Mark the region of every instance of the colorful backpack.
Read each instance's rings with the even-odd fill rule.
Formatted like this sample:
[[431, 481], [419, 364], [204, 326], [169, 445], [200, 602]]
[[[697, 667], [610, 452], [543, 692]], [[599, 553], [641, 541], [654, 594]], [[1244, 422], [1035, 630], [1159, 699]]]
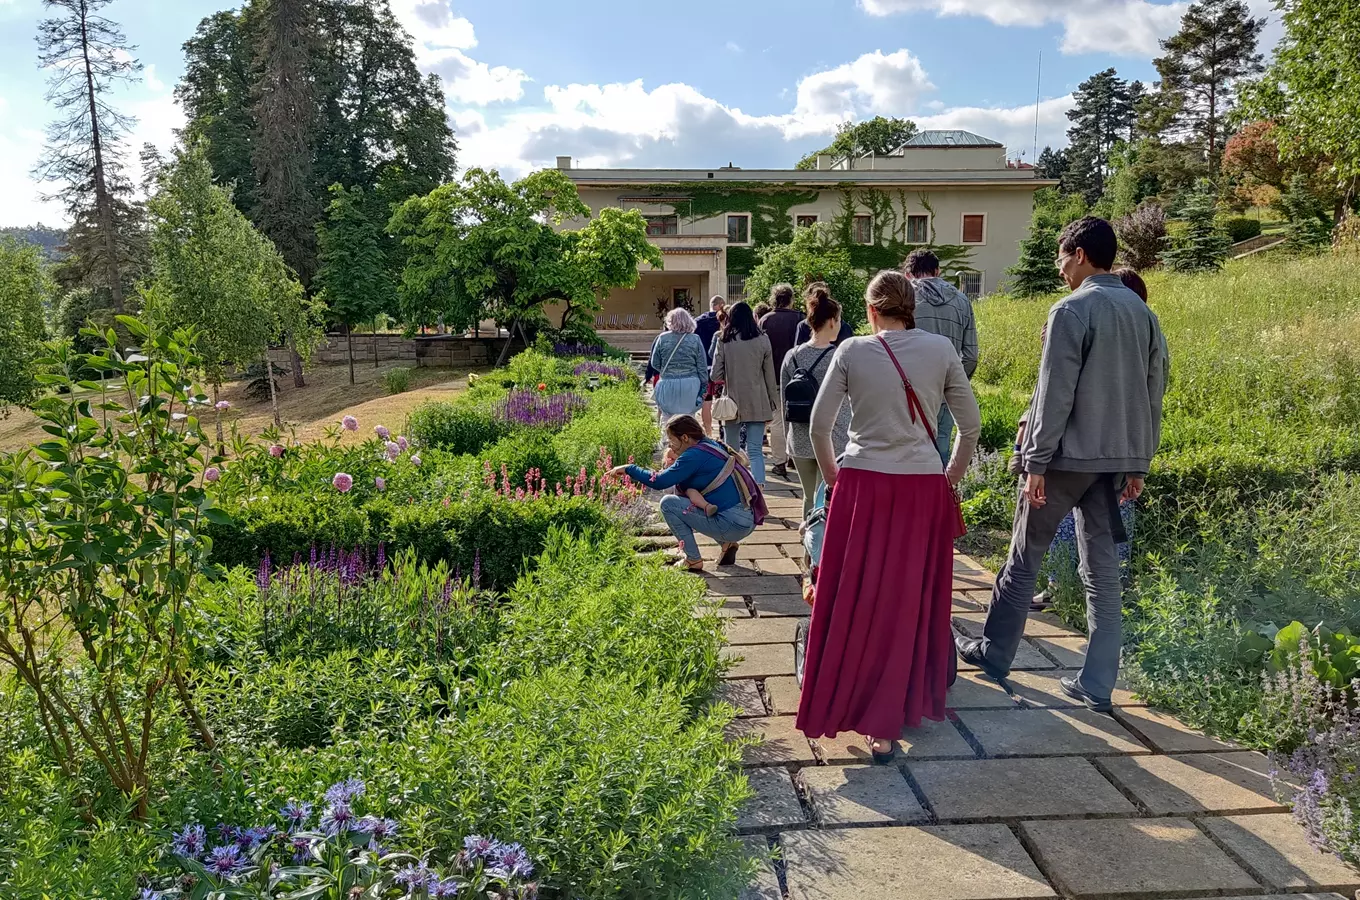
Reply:
[[756, 483], [745, 463], [727, 451], [704, 441], [696, 446], [713, 456], [726, 460], [723, 468], [717, 477], [702, 491], [705, 495], [721, 486], [729, 477], [733, 477], [743, 505], [752, 511], [754, 523], [757, 527], [763, 524], [768, 514], [768, 508], [760, 486]]

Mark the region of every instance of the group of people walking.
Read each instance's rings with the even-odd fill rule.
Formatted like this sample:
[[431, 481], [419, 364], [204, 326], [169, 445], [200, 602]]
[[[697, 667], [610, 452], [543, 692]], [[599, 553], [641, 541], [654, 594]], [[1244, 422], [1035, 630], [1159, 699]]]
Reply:
[[[823, 283], [808, 286], [802, 315], [793, 310], [793, 287], [775, 287], [772, 311], [758, 321], [746, 303], [715, 307], [698, 324], [685, 311], [672, 311], [652, 351], [657, 403], [667, 417], [665, 469], [625, 468], [636, 481], [660, 489], [675, 488], [660, 508], [693, 570], [704, 566], [694, 534], [708, 534], [721, 543], [720, 565], [734, 563], [738, 544], [756, 526], [765, 471], [762, 437], [768, 425], [773, 473], [783, 475], [791, 464], [803, 489], [805, 519], [822, 484], [828, 499], [807, 642], [797, 726], [811, 738], [858, 731], [876, 761], [887, 762], [903, 729], [945, 716], [946, 694], [960, 659], [999, 680], [1008, 674], [1033, 604], [1042, 562], [1069, 514], [1088, 606], [1089, 649], [1081, 672], [1060, 682], [1068, 696], [1096, 710], [1108, 710], [1120, 662], [1120, 545], [1127, 542], [1128, 509], [1138, 497], [1160, 438], [1162, 403], [1169, 363], [1164, 339], [1137, 274], [1112, 271], [1118, 244], [1109, 222], [1089, 216], [1070, 224], [1060, 236], [1057, 266], [1072, 292], [1049, 310], [1035, 393], [1017, 435], [1014, 469], [1020, 481], [1010, 552], [996, 582], [980, 640], [954, 635], [950, 619], [954, 540], [964, 532], [957, 489], [976, 451], [982, 421], [970, 381], [979, 357], [971, 301], [939, 275], [939, 261], [928, 251], [914, 251], [901, 269], [879, 272], [865, 291], [869, 335], [849, 336], [840, 306]], [[710, 437], [711, 406], [721, 405], [722, 441]]]

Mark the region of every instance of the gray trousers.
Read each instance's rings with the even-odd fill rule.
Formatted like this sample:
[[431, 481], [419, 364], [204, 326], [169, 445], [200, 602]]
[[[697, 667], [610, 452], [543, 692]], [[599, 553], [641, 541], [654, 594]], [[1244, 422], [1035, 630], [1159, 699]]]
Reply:
[[1116, 487], [1121, 486], [1124, 476], [1052, 471], [1046, 473], [1045, 489], [1047, 501], [1043, 507], [1032, 507], [1021, 494], [1017, 506], [1008, 558], [997, 578], [985, 624], [981, 649], [990, 665], [1008, 672], [1021, 643], [1041, 565], [1061, 522], [1069, 511], [1075, 510], [1079, 569], [1087, 597], [1088, 650], [1078, 681], [1083, 689], [1100, 700], [1110, 699], [1116, 683], [1120, 661], [1122, 589], [1114, 529], [1117, 513]]

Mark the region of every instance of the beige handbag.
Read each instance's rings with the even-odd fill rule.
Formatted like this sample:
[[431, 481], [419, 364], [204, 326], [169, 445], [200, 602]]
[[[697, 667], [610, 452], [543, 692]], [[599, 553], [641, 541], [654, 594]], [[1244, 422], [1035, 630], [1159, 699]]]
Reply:
[[712, 415], [714, 420], [721, 422], [729, 422], [737, 419], [738, 415], [738, 408], [736, 402], [731, 397], [724, 394], [715, 400], [712, 407]]

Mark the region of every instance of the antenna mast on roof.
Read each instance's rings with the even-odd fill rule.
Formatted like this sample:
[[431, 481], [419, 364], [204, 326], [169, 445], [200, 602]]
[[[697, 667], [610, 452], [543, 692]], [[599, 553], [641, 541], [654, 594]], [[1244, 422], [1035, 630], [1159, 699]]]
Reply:
[[1038, 140], [1041, 94], [1042, 64], [1042, 50], [1040, 50], [1038, 57], [1038, 73], [1036, 79], [1036, 102], [1035, 125], [1033, 155], [1032, 159], [1037, 163], [1039, 154], [1038, 147]]

